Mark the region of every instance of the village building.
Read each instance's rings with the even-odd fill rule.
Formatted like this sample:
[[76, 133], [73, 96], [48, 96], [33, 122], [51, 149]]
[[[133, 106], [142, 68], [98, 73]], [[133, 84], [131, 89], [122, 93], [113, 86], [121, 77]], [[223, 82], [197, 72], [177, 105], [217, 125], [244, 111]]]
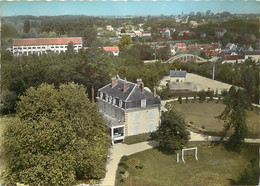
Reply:
[[32, 54], [41, 55], [39, 54], [52, 53], [58, 53], [65, 52], [67, 51], [67, 47], [69, 43], [72, 43], [75, 51], [77, 51], [82, 48], [83, 45], [81, 37], [67, 37], [65, 38], [38, 38], [18, 39], [13, 39], [12, 44], [12, 51], [14, 56], [20, 56], [24, 55], [27, 56]]
[[176, 43], [174, 47], [175, 47], [177, 51], [180, 50], [180, 51], [184, 51], [188, 48], [187, 47], [185, 43]]
[[215, 30], [215, 34], [217, 38], [219, 38], [223, 37], [226, 32], [227, 32], [226, 29], [222, 28], [218, 28]]
[[260, 62], [260, 51], [256, 50], [252, 51], [246, 51], [244, 52], [245, 60], [248, 59], [255, 60], [256, 62]]
[[118, 56], [119, 54], [119, 48], [116, 46], [112, 46], [114, 47], [103, 47], [103, 50], [109, 55], [114, 56]]
[[141, 79], [137, 79], [137, 83], [133, 83], [122, 79], [118, 76], [112, 78], [110, 83], [103, 87], [98, 90], [97, 97], [99, 111], [106, 123], [109, 128], [112, 142], [119, 140], [123, 140], [127, 136], [135, 135], [155, 131], [158, 127], [160, 123], [161, 107], [161, 101], [160, 97], [156, 95], [156, 90], [153, 94], [148, 88], [144, 87], [144, 84]]
[[172, 93], [181, 92], [196, 92], [197, 90], [197, 88], [194, 82], [186, 82], [186, 78], [187, 72], [184, 70], [178, 70], [174, 69], [176, 70], [170, 70], [170, 80], [167, 84], [167, 85]]
[[170, 70], [170, 82], [185, 82], [186, 78], [186, 71], [182, 70]]

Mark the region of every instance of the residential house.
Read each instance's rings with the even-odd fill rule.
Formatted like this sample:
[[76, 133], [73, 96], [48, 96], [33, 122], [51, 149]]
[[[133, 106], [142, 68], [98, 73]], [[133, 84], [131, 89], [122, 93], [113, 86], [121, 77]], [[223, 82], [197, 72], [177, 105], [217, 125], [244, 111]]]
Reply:
[[114, 31], [114, 28], [110, 25], [106, 25], [106, 29], [110, 31]]
[[223, 37], [226, 32], [227, 32], [226, 29], [222, 28], [218, 28], [216, 29], [215, 30], [215, 34], [217, 38]]
[[170, 81], [167, 85], [171, 91], [172, 93], [181, 92], [196, 92], [197, 90], [197, 88], [194, 82], [186, 82], [186, 71], [182, 70], [178, 70], [174, 69], [176, 70], [170, 70]]
[[190, 24], [192, 28], [196, 28], [198, 25], [197, 21], [190, 21], [189, 24]]
[[244, 53], [245, 59], [251, 59], [257, 61], [255, 62], [260, 62], [260, 51], [259, 50], [256, 50], [252, 51], [245, 51]]
[[116, 46], [112, 46], [114, 47], [103, 47], [103, 50], [109, 55], [114, 56], [118, 56], [119, 54], [119, 48]]
[[142, 37], [151, 37], [152, 33], [151, 35], [151, 32], [144, 31], [143, 33], [142, 31]]
[[138, 37], [142, 37], [142, 32], [140, 31], [134, 31], [135, 35]]
[[170, 70], [170, 82], [185, 82], [186, 78], [186, 71], [182, 70], [178, 70], [174, 69], [176, 70]]
[[226, 49], [231, 50], [235, 50], [237, 47], [237, 45], [233, 43], [228, 43], [225, 47]]
[[155, 131], [158, 127], [160, 123], [161, 105], [161, 101], [160, 97], [156, 95], [156, 91], [153, 93], [148, 90], [144, 85], [141, 79], [137, 79], [137, 83], [133, 83], [122, 79], [118, 76], [112, 78], [110, 83], [103, 87], [98, 90], [97, 97], [99, 111], [106, 122], [106, 124], [109, 128], [112, 142], [119, 140], [123, 140], [127, 136], [135, 135]]
[[81, 37], [66, 37], [64, 38], [38, 38], [18, 39], [13, 39], [12, 43], [12, 47], [13, 55], [16, 56], [20, 56], [24, 55], [27, 56], [32, 54], [41, 55], [39, 54], [52, 53], [59, 53], [67, 51], [67, 47], [69, 43], [73, 43], [74, 50], [77, 51], [82, 48], [83, 45]]
[[225, 55], [223, 60], [222, 64], [225, 63], [235, 63], [236, 62], [241, 63], [245, 61], [245, 59], [243, 55]]
[[185, 43], [176, 43], [174, 47], [178, 50], [183, 51], [184, 51], [188, 48], [187, 47]]

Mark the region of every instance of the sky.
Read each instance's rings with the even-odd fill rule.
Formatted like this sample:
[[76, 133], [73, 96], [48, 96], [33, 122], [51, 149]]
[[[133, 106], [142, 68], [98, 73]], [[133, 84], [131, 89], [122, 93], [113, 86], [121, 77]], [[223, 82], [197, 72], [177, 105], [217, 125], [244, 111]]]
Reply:
[[205, 13], [207, 10], [211, 10], [211, 12], [216, 13], [226, 11], [233, 13], [241, 14], [248, 13], [260, 13], [259, 4], [260, 6], [260, 0], [192, 0], [194, 1], [188, 0], [162, 0], [158, 1], [154, 0], [142, 0], [144, 1], [132, 0], [129, 1], [125, 0], [118, 1], [112, 0], [102, 0], [86, 1], [81, 1], [5, 1], [0, 2], [1, 8], [1, 12], [2, 16], [27, 15], [41, 16], [46, 15], [52, 16], [59, 15], [77, 15], [100, 16], [124, 16], [128, 15], [135, 16], [160, 15], [178, 15], [182, 13], [187, 14], [192, 11], [196, 12], [200, 11]]

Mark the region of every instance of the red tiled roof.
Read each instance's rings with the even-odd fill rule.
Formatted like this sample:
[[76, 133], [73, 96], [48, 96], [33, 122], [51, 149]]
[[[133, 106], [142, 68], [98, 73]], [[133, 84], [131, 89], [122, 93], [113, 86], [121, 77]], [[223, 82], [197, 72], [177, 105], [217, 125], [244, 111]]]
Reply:
[[179, 47], [186, 47], [186, 44], [184, 43], [176, 43], [176, 46]]
[[226, 56], [224, 57], [226, 61], [227, 60], [234, 60], [243, 59], [245, 58], [241, 55], [229, 55], [231, 56]]
[[103, 47], [104, 51], [109, 52], [118, 52], [119, 50], [119, 48], [117, 47]]
[[64, 38], [39, 38], [21, 39], [13, 39], [13, 46], [23, 46], [40, 45], [66, 45], [71, 42], [73, 42], [73, 44], [82, 44], [82, 38], [80, 37], [68, 37]]
[[258, 51], [247, 51], [243, 53], [246, 55], [260, 55], [260, 51], [256, 50]]

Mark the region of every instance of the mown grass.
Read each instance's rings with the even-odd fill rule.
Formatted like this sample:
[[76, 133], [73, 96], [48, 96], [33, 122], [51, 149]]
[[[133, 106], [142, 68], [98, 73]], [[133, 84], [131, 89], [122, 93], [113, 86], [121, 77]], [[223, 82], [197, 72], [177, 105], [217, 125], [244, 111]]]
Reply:
[[[186, 163], [181, 162], [181, 158], [179, 163], [176, 162], [176, 154], [170, 155], [163, 154], [163, 153], [156, 149], [151, 149], [129, 156], [126, 161], [121, 161], [117, 170], [116, 185], [221, 185], [240, 184], [240, 181], [246, 168], [250, 167], [250, 160], [254, 159], [257, 166], [259, 161], [258, 152], [258, 145], [247, 144], [242, 150], [240, 154], [226, 151], [222, 146], [206, 146], [210, 144], [204, 142], [204, 147], [201, 147], [201, 142], [190, 142], [186, 147], [198, 147], [198, 162], [194, 158], [193, 152], [188, 152], [185, 157]], [[258, 184], [258, 174], [250, 178], [252, 184]], [[127, 171], [129, 174], [128, 178], [123, 179], [122, 174]], [[259, 172], [259, 169], [254, 172]]]
[[[210, 133], [214, 133], [216, 134], [222, 131], [223, 129], [224, 122], [217, 119], [216, 116], [218, 116], [224, 111], [225, 107], [226, 106], [222, 103], [217, 103], [214, 101], [209, 101], [208, 104], [205, 100], [203, 103], [199, 103], [199, 101], [195, 101], [189, 100], [188, 103], [182, 102], [182, 104], [179, 104], [179, 102], [172, 102], [173, 105], [177, 112], [179, 112], [184, 118], [186, 123], [191, 123], [195, 125], [196, 127], [200, 128], [204, 128]], [[259, 108], [255, 108], [252, 110], [246, 110], [246, 123], [250, 133], [248, 137], [254, 138], [258, 138], [260, 133], [259, 130]]]
[[150, 135], [152, 134], [150, 133], [146, 133], [142, 134], [130, 136], [125, 137], [124, 142], [124, 143], [128, 144], [128, 145], [142, 142], [147, 141], [151, 139]]

